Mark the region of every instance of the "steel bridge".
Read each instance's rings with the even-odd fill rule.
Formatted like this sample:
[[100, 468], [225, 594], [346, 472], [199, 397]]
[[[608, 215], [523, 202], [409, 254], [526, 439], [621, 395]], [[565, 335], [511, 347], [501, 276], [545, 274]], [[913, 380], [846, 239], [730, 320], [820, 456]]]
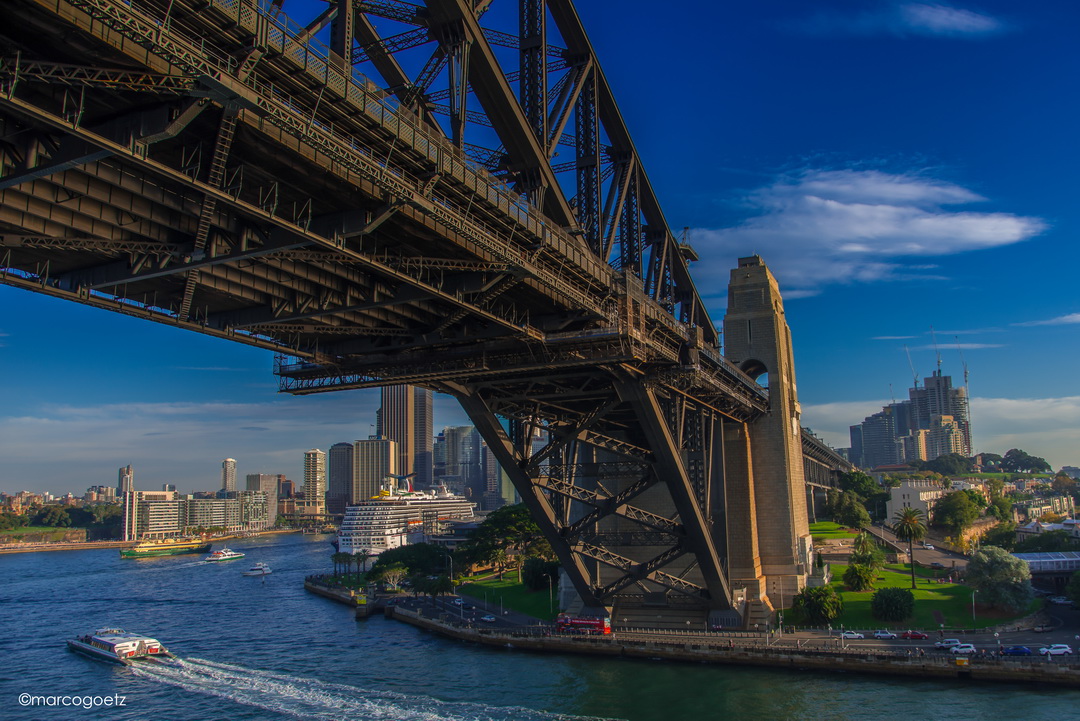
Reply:
[[[770, 393], [720, 353], [720, 339], [687, 269], [695, 251], [671, 232], [588, 37], [570, 0], [522, 0], [489, 15], [491, 0], [328, 0], [299, 22], [287, 13], [312, 4], [281, 0], [5, 0], [0, 11], [0, 281], [13, 286], [272, 350], [283, 392], [303, 394], [397, 384], [425, 386], [457, 397], [534, 514], [587, 606], [653, 599], [723, 613], [740, 602], [767, 604], [757, 556], [735, 563], [730, 539], [745, 547], [746, 494], [753, 479], [747, 454], [722, 450], [772, 412]], [[838, 461], [812, 442], [811, 462], [825, 467]], [[542, 429], [551, 441], [534, 453], [531, 439]], [[509, 28], [487, 27], [488, 17], [511, 23]]]

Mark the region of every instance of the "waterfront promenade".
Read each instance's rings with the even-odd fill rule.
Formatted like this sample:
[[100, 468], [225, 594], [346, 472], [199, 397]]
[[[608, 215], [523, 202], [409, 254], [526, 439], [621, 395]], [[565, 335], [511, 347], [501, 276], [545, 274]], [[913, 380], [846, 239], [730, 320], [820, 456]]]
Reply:
[[479, 628], [427, 616], [421, 611], [391, 603], [385, 610], [388, 617], [459, 640], [492, 646], [538, 652], [589, 655], [834, 672], [847, 672], [928, 678], [1026, 683], [1037, 682], [1080, 688], [1080, 661], [1037, 656], [1025, 657], [1001, 657], [993, 654], [964, 658], [945, 653], [920, 654], [907, 650], [861, 647], [833, 648], [828, 640], [820, 645], [809, 644], [781, 645], [757, 634], [728, 633], [661, 632], [644, 630], [618, 631], [608, 635], [580, 635], [553, 633], [550, 626]]

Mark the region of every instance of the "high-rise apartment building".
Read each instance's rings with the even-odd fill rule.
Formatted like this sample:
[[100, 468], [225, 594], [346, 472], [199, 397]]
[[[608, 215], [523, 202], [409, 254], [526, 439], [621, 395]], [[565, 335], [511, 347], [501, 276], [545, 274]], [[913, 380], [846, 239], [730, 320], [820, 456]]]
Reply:
[[236, 460], [231, 458], [227, 458], [222, 461], [222, 490], [227, 491], [236, 491]]
[[972, 452], [971, 431], [968, 416], [967, 388], [952, 388], [952, 378], [936, 370], [931, 377], [924, 378], [923, 385], [909, 389], [909, 399], [885, 406], [881, 412], [867, 417], [861, 424], [851, 427], [851, 462], [864, 468], [922, 460], [932, 460], [942, 455], [953, 453], [969, 456]]
[[439, 450], [440, 465], [436, 467], [436, 480], [444, 484], [456, 493], [479, 499], [486, 490], [485, 478], [483, 468], [483, 455], [479, 433], [473, 426], [450, 426], [444, 428], [440, 435]]
[[349, 502], [353, 504], [369, 499], [378, 494], [382, 483], [392, 475], [398, 475], [397, 463], [399, 456], [396, 442], [387, 438], [374, 438], [367, 440], [358, 440], [354, 444], [353, 476]]
[[118, 476], [117, 495], [121, 496], [134, 490], [133, 479], [133, 470], [130, 464], [119, 469]]
[[326, 507], [326, 512], [335, 515], [344, 513], [346, 507], [350, 501], [353, 476], [354, 444], [346, 442], [341, 442], [333, 445], [328, 452]]
[[377, 436], [395, 441], [397, 445], [397, 467], [401, 475], [413, 474], [413, 483], [417, 486], [428, 486], [432, 483], [433, 409], [432, 391], [403, 385], [383, 387], [382, 392], [382, 404], [377, 419]]
[[307, 514], [316, 515], [321, 515], [325, 513], [326, 482], [326, 454], [319, 449], [312, 449], [304, 453], [304, 507]]
[[265, 494], [267, 501], [267, 514], [269, 521], [269, 525], [273, 525], [276, 521], [278, 513], [278, 496], [279, 480], [283, 477], [276, 474], [267, 474], [258, 473], [246, 475], [246, 491], [260, 491]]

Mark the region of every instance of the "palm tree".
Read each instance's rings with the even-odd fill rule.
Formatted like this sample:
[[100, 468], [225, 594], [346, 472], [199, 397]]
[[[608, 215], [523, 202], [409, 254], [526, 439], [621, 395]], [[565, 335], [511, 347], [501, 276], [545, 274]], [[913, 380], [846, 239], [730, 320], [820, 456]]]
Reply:
[[334, 575], [338, 576], [338, 568], [340, 564], [346, 564], [351, 558], [350, 554], [342, 552], [335, 552], [331, 557], [334, 564]]
[[908, 542], [909, 548], [909, 558], [911, 567], [912, 589], [916, 589], [915, 564], [913, 552], [913, 542], [925, 538], [927, 529], [923, 521], [923, 512], [916, 508], [907, 507], [899, 510], [894, 516], [894, 533], [899, 540]]
[[370, 556], [370, 552], [366, 549], [362, 549], [352, 554], [356, 564], [358, 575], [361, 571], [361, 567], [363, 564], [363, 571], [366, 571], [366, 563]]

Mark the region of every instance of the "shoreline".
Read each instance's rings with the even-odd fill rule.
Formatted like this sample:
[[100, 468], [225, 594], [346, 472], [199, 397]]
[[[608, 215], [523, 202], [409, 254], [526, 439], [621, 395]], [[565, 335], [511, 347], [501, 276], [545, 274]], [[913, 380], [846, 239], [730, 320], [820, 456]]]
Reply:
[[805, 671], [853, 673], [969, 681], [1025, 683], [1037, 682], [1072, 687], [1080, 687], [1080, 664], [1048, 661], [1040, 657], [1035, 660], [963, 659], [932, 655], [922, 657], [904, 656], [888, 651], [863, 652], [798, 649], [746, 643], [744, 639], [676, 638], [616, 632], [609, 636], [537, 635], [520, 632], [457, 627], [390, 604], [385, 610], [385, 616], [453, 639], [506, 649], [537, 652], [632, 658], [646, 660], [766, 667]]
[[[49, 542], [0, 545], [0, 554], [79, 550], [96, 550], [114, 548], [118, 549], [134, 547], [138, 541], [111, 541], [63, 542]], [[255, 538], [260, 536], [290, 533], [298, 533], [300, 529], [281, 529], [258, 532], [248, 535], [230, 535], [208, 539], [211, 544], [237, 539]]]

